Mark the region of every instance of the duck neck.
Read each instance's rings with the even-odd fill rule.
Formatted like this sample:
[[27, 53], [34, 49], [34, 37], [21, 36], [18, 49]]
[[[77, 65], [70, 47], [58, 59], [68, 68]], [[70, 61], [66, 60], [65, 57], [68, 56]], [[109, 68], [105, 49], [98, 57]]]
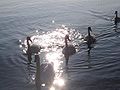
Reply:
[[118, 18], [118, 15], [117, 12], [115, 17]]
[[65, 46], [68, 47], [68, 41], [67, 43], [68, 40], [71, 41], [69, 38], [69, 35], [66, 35], [65, 38]]
[[27, 38], [27, 45], [29, 45], [29, 40]]
[[68, 47], [67, 37], [66, 39], [65, 37], [65, 46]]
[[30, 48], [30, 44], [28, 39], [27, 38], [27, 42], [28, 50]]
[[26, 41], [27, 39], [27, 45], [30, 46], [30, 43], [28, 43], [33, 41], [29, 38], [31, 37], [27, 37]]
[[90, 34], [90, 30], [88, 30], [88, 36], [92, 36]]

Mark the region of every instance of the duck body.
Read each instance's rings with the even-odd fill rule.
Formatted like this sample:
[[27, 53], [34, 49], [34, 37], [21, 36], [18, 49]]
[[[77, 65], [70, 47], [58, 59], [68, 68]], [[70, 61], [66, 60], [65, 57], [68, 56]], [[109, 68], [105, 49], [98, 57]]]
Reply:
[[64, 54], [68, 54], [69, 56], [75, 54], [76, 52], [76, 50], [74, 46], [72, 45], [68, 45], [66, 48], [66, 45], [63, 49], [62, 53]]
[[87, 44], [93, 44], [97, 41], [96, 40], [93, 36], [89, 35], [91, 36], [86, 36], [84, 40], [85, 40]]
[[30, 46], [29, 51], [32, 55], [33, 54], [40, 52], [41, 48], [40, 46], [33, 44], [31, 45]]

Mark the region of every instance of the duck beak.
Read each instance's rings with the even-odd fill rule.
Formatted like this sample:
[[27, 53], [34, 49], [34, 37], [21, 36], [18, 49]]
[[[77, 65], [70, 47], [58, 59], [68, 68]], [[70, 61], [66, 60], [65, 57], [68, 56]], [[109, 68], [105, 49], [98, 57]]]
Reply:
[[91, 27], [88, 27], [88, 30], [92, 32], [92, 31]]

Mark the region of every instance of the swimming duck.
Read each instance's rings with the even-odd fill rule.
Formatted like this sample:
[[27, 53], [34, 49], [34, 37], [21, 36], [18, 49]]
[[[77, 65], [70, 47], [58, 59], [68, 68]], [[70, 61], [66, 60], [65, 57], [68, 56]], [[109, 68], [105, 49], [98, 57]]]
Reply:
[[115, 11], [114, 23], [116, 26], [118, 22], [119, 24], [120, 20], [120, 17], [118, 17], [118, 13], [119, 12]]
[[72, 41], [69, 39], [69, 35], [66, 35], [65, 38], [65, 45], [62, 52], [64, 55], [66, 62], [66, 67], [68, 64], [69, 56], [70, 56], [76, 53], [76, 50], [74, 46], [72, 45], [68, 45], [68, 41]]
[[32, 42], [31, 38], [29, 36], [25, 39], [27, 39], [27, 50], [28, 60], [30, 64], [32, 60], [32, 54], [38, 53], [40, 51], [41, 47], [37, 45], [31, 44], [29, 43]]
[[91, 48], [91, 44], [94, 44], [96, 41], [95, 37], [91, 36], [90, 31], [92, 32], [92, 31], [91, 27], [88, 27], [88, 35], [84, 38], [84, 42], [85, 40], [88, 46], [88, 48]]
[[[31, 41], [32, 42], [31, 38], [28, 36], [27, 39], [27, 45], [28, 49], [27, 47], [27, 53], [29, 53], [34, 54], [39, 52], [41, 48], [40, 46], [34, 44], [30, 44]], [[30, 42], [29, 42], [29, 41], [30, 41]]]

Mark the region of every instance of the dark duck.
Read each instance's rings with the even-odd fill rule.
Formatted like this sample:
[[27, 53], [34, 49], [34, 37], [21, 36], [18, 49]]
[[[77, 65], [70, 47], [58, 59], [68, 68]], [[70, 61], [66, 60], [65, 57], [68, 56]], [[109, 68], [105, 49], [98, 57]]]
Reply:
[[65, 45], [62, 52], [64, 55], [66, 62], [66, 67], [68, 64], [69, 56], [70, 56], [76, 53], [76, 50], [74, 46], [72, 45], [68, 45], [68, 41], [72, 41], [69, 39], [69, 35], [66, 35], [65, 38]]
[[96, 41], [95, 37], [92, 36], [90, 32], [92, 32], [92, 31], [91, 27], [88, 27], [88, 35], [84, 38], [84, 42], [85, 40], [87, 44], [89, 49], [91, 48], [91, 44], [94, 44]]
[[118, 17], [118, 13], [119, 12], [115, 11], [114, 23], [116, 26], [118, 22], [119, 24], [120, 20], [120, 17]]
[[31, 63], [32, 59], [32, 54], [36, 54], [40, 51], [41, 47], [37, 45], [31, 44], [30, 45], [30, 41], [32, 44], [32, 41], [30, 37], [29, 36], [25, 39], [27, 39], [27, 52], [29, 64]]

